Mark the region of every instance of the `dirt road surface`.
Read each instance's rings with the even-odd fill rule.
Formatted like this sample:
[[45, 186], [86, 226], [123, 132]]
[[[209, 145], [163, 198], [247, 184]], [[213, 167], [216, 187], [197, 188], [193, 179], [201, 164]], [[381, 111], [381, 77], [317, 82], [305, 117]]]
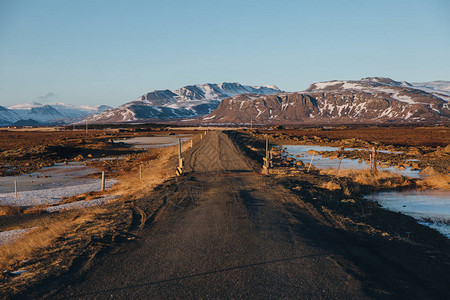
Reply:
[[[121, 245], [118, 250], [105, 255], [94, 267], [81, 278], [75, 278], [65, 287], [54, 291], [51, 297], [60, 298], [101, 299], [109, 298], [132, 299], [177, 298], [309, 298], [357, 299], [387, 297], [434, 298], [427, 289], [414, 282], [414, 277], [391, 265], [361, 245], [347, 243], [338, 236], [328, 234], [326, 226], [321, 225], [301, 203], [300, 198], [282, 187], [275, 185], [271, 179], [255, 172], [247, 160], [226, 134], [218, 131], [210, 131], [207, 136], [184, 154], [187, 173], [171, 193], [166, 204], [151, 223], [139, 231], [137, 241]], [[371, 267], [375, 273], [382, 271], [392, 275], [377, 279], [365, 274]]]

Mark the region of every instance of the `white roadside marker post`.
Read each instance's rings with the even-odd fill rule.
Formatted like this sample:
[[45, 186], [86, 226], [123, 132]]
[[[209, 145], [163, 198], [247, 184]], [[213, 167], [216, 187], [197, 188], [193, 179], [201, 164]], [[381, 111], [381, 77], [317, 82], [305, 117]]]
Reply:
[[15, 197], [18, 198], [17, 183], [16, 179], [15, 181], [14, 179], [15, 193]]

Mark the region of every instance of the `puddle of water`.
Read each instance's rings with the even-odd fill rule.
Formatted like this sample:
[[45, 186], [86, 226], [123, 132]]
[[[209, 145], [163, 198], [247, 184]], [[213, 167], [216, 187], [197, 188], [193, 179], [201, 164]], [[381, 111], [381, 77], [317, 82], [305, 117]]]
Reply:
[[169, 136], [146, 137], [136, 137], [128, 139], [122, 140], [114, 140], [114, 142], [121, 142], [134, 145], [134, 147], [146, 149], [155, 148], [159, 148], [173, 146], [178, 144], [178, 138], [181, 138], [181, 141], [184, 142], [190, 140], [190, 137], [186, 135], [173, 135]]
[[[289, 156], [300, 160], [305, 164], [309, 164], [313, 155], [312, 153], [308, 153], [309, 150], [320, 151], [339, 151], [338, 147], [307, 145], [284, 145]], [[339, 159], [331, 159], [327, 157], [323, 157], [320, 155], [315, 155], [313, 161], [313, 166], [323, 169], [338, 168], [339, 166]], [[342, 169], [358, 169], [356, 170], [367, 169], [370, 167], [368, 163], [354, 159], [343, 158], [340, 167]], [[410, 177], [416, 178], [420, 177], [419, 170], [413, 170], [412, 168], [408, 167], [403, 170], [392, 167], [387, 167], [385, 168], [379, 167], [380, 170], [388, 171]], [[364, 150], [366, 149], [344, 148], [349, 151], [356, 150]], [[384, 152], [389, 153], [389, 151], [384, 150], [378, 152]], [[296, 155], [301, 155], [297, 158]], [[395, 151], [390, 153], [396, 153]]]
[[366, 199], [378, 202], [384, 208], [411, 216], [419, 220], [421, 224], [426, 225], [437, 230], [449, 238], [450, 238], [450, 191], [442, 190], [430, 190], [426, 191], [400, 191], [384, 192], [366, 196]]

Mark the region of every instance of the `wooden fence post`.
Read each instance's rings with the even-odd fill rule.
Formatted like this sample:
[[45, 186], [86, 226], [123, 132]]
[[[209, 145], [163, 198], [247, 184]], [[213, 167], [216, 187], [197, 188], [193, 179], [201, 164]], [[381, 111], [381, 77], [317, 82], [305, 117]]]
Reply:
[[15, 181], [14, 179], [15, 193], [15, 197], [18, 198], [17, 183], [16, 179]]
[[377, 171], [376, 155], [376, 149], [374, 146], [372, 149], [372, 159], [373, 167], [373, 171]]
[[101, 191], [103, 192], [105, 189], [105, 171], [102, 171], [102, 176]]
[[315, 157], [316, 152], [314, 150], [313, 155], [310, 162], [307, 172], [309, 172], [313, 161], [314, 155]]
[[140, 181], [142, 181], [142, 166], [139, 166], [139, 169]]

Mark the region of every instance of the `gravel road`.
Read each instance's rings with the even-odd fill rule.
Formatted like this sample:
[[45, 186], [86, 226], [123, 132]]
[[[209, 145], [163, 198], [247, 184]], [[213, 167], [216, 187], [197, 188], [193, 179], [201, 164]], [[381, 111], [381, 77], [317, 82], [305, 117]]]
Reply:
[[[342, 258], [349, 249], [325, 246], [335, 242], [327, 239], [327, 228], [311, 216], [306, 207], [301, 208], [301, 199], [283, 187], [274, 184], [270, 178], [256, 173], [227, 135], [218, 131], [210, 131], [205, 138], [184, 153], [187, 175], [179, 181], [180, 187], [173, 191], [166, 204], [151, 223], [140, 229], [136, 242], [123, 244], [118, 250], [105, 255], [94, 267], [81, 278], [76, 278], [68, 286], [53, 295], [57, 298], [103, 299], [107, 298], [134, 299], [173, 298], [304, 298], [362, 299], [393, 295], [391, 291], [385, 290], [383, 284], [369, 284], [356, 275], [360, 272], [356, 266]], [[361, 253], [357, 257], [366, 257], [368, 262], [390, 271], [376, 255], [358, 245], [350, 245], [352, 253]], [[426, 290], [405, 280], [403, 288], [407, 297], [409, 288], [414, 290], [414, 296], [428, 298]], [[400, 279], [408, 277], [399, 270], [393, 269], [392, 276]]]

